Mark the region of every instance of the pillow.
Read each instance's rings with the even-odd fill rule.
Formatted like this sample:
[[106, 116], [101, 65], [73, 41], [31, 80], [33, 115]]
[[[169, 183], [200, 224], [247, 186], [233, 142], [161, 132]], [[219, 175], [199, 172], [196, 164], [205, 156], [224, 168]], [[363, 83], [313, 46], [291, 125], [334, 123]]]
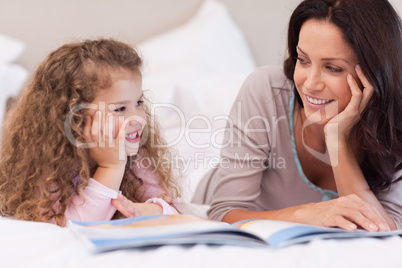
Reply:
[[27, 79], [28, 73], [24, 68], [19, 65], [15, 64], [0, 64], [0, 93], [1, 91], [0, 98], [0, 127], [1, 127], [5, 113], [6, 109], [6, 103], [8, 98], [12, 96], [16, 97]]
[[25, 47], [24, 43], [18, 40], [16, 40], [12, 38], [2, 34], [0, 34], [0, 63], [10, 63], [15, 61], [22, 53]]
[[192, 19], [182, 26], [141, 43], [136, 47], [144, 58], [143, 81], [144, 90], [150, 89], [146, 95], [154, 102], [153, 112], [158, 118], [167, 141], [169, 145], [176, 148], [178, 152], [177, 166], [183, 174], [184, 200], [190, 200], [200, 179], [219, 159], [220, 144], [223, 137], [223, 130], [226, 124], [226, 118], [244, 78], [256, 67], [247, 43], [241, 31], [233, 21], [224, 5], [214, 0], [205, 0], [197, 13]]
[[214, 0], [205, 0], [196, 15], [185, 24], [173, 30], [150, 39], [142, 43], [138, 44], [137, 48], [143, 56], [144, 60], [144, 67], [143, 71], [144, 79], [144, 87], [152, 90], [155, 94], [155, 101], [164, 101], [169, 100], [169, 92], [175, 86], [177, 82], [188, 80], [232, 73], [250, 73], [256, 66], [246, 41], [241, 31], [233, 21], [224, 5]]
[[176, 166], [180, 171], [182, 175], [182, 183], [184, 190], [183, 199], [187, 201], [191, 200], [197, 186], [203, 175], [209, 171], [212, 167], [218, 163], [223, 136], [229, 113], [239, 90], [248, 73], [241, 74], [231, 74], [215, 76], [216, 77], [194, 79], [190, 81], [179, 82], [171, 89], [169, 97], [169, 102], [155, 102], [153, 108], [153, 112], [158, 119], [167, 142], [169, 146], [177, 149], [178, 155], [174, 162]]
[[7, 36], [2, 34], [0, 34], [0, 100], [0, 127], [1, 127], [5, 113], [6, 109], [6, 102], [8, 98], [12, 96], [16, 97], [26, 80], [28, 73], [24, 68], [19, 65], [13, 63], [22, 53], [25, 47], [24, 43], [20, 41]]

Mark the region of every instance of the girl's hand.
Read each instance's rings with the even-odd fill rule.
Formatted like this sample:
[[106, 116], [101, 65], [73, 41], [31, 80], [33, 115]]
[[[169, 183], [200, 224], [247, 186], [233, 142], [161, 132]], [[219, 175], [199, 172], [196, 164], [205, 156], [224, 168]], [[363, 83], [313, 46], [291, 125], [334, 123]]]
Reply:
[[96, 111], [93, 117], [87, 116], [84, 132], [85, 141], [90, 144], [89, 155], [98, 165], [93, 177], [96, 180], [106, 186], [117, 191], [120, 187], [121, 181], [123, 177], [127, 160], [125, 148], [125, 124], [119, 120], [118, 125], [120, 127], [117, 133], [114, 133], [114, 121], [112, 116], [107, 116], [107, 121], [102, 116], [101, 111]]
[[350, 87], [352, 95], [349, 103], [343, 111], [338, 114], [333, 118], [326, 124], [325, 129], [327, 144], [335, 139], [344, 138], [344, 140], [348, 140], [350, 132], [353, 126], [360, 120], [360, 116], [363, 111], [366, 107], [374, 92], [374, 88], [369, 82], [358, 64], [355, 68], [359, 79], [363, 85], [363, 89], [360, 89], [355, 79], [351, 74], [348, 74], [347, 81]]
[[114, 207], [125, 216], [128, 217], [126, 218], [140, 216], [140, 214], [136, 206], [136, 204], [129, 200], [123, 195], [119, 193], [117, 199], [112, 199], [112, 201], [111, 201]]
[[126, 198], [123, 194], [118, 194], [118, 198], [116, 199], [112, 199], [112, 203], [116, 208], [119, 211], [125, 216], [128, 217], [134, 217], [138, 216], [151, 215], [162, 214], [163, 210], [159, 205], [151, 203], [135, 203]]
[[342, 196], [336, 199], [317, 203], [307, 204], [303, 206], [294, 213], [295, 219], [296, 222], [327, 227], [339, 227], [351, 231], [356, 230], [359, 226], [368, 231], [389, 231], [390, 227], [374, 206], [364, 201], [356, 195], [352, 194], [346, 196]]
[[114, 134], [115, 118], [109, 114], [104, 117], [101, 111], [97, 110], [92, 117], [87, 115], [84, 133], [85, 141], [89, 144], [93, 144], [89, 150], [89, 154], [93, 160], [95, 160], [98, 166], [109, 168], [119, 166], [125, 166], [127, 159], [125, 149], [125, 129], [126, 125], [122, 122], [120, 117], [117, 119], [119, 128], [118, 132]]

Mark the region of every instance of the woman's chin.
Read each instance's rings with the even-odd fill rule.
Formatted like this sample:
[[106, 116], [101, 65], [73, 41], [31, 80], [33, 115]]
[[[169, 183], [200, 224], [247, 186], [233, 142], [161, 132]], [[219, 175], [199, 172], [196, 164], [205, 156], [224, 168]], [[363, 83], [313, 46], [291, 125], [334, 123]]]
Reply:
[[336, 112], [332, 109], [328, 109], [328, 107], [324, 108], [315, 110], [306, 108], [305, 107], [304, 112], [306, 119], [304, 123], [308, 125], [312, 124], [321, 125], [325, 125], [338, 114], [336, 109]]

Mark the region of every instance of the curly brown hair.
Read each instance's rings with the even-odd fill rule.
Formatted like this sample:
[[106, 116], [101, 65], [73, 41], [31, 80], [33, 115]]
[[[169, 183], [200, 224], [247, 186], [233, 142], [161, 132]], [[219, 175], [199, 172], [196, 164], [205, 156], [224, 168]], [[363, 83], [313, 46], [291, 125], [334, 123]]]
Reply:
[[[88, 162], [88, 149], [70, 142], [66, 137], [65, 122], [69, 121], [69, 130], [75, 141], [84, 144], [85, 109], [75, 109], [80, 105], [93, 102], [99, 89], [107, 89], [113, 83], [111, 73], [122, 70], [141, 74], [142, 59], [132, 46], [113, 39], [99, 39], [67, 44], [62, 46], [50, 54], [41, 64], [19, 98], [14, 109], [13, 118], [9, 118], [4, 126], [1, 144], [0, 179], [0, 215], [14, 217], [18, 219], [47, 222], [53, 221], [60, 225], [65, 225], [64, 213], [74, 194], [82, 196], [81, 192], [88, 184], [91, 172]], [[144, 132], [149, 137], [140, 143], [145, 150], [145, 157], [149, 158], [153, 172], [157, 172], [160, 178], [160, 185], [165, 192], [164, 199], [168, 202], [180, 197], [180, 188], [173, 175], [172, 161], [167, 161], [162, 165], [158, 165], [158, 159], [171, 159], [173, 155], [160, 133], [158, 125], [151, 115], [149, 107], [144, 106], [148, 121]], [[128, 159], [121, 187], [122, 193], [132, 201], [143, 202], [149, 197], [141, 196], [142, 181], [131, 168], [135, 157]], [[78, 178], [76, 183], [72, 178]]]

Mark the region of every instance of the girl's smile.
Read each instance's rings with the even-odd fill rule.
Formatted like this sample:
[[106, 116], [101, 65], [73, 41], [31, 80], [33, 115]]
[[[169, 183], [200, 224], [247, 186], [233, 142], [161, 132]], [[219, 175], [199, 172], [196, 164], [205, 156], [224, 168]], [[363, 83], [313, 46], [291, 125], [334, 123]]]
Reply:
[[139, 130], [138, 131], [130, 132], [132, 133], [127, 133], [125, 137], [127, 142], [134, 143], [138, 143], [140, 141], [140, 137]]

